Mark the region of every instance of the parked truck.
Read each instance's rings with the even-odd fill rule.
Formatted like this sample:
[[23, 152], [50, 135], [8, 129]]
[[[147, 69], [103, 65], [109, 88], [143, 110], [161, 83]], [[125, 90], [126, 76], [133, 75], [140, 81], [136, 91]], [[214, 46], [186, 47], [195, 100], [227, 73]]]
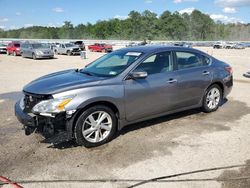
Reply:
[[59, 46], [54, 47], [54, 53], [57, 54], [65, 54], [69, 56], [72, 55], [80, 55], [81, 49], [77, 46], [71, 43], [61, 43], [63, 44], [59, 44]]
[[113, 49], [111, 45], [109, 45], [102, 43], [96, 43], [93, 45], [89, 45], [88, 48], [91, 52], [105, 52], [103, 53], [112, 52], [113, 50]]

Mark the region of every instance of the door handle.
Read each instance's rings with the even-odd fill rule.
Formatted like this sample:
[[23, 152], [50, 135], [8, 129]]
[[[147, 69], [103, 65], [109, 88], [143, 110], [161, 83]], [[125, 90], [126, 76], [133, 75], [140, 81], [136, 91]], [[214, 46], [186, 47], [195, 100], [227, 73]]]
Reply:
[[167, 82], [170, 84], [178, 82], [177, 81], [177, 79], [169, 79]]
[[205, 71], [201, 74], [204, 75], [209, 75], [211, 73], [209, 71]]

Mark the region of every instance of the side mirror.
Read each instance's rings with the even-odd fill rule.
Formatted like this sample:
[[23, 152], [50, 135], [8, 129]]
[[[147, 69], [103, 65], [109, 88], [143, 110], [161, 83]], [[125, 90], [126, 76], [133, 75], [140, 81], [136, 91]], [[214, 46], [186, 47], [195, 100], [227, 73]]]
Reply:
[[130, 78], [135, 79], [143, 79], [147, 77], [148, 76], [147, 72], [143, 71], [139, 71], [141, 72], [133, 72], [130, 74]]

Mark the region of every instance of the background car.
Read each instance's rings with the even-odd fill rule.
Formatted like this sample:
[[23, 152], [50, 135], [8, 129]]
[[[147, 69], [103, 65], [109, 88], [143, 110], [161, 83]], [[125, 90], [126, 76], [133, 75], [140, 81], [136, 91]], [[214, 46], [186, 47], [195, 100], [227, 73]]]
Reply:
[[7, 53], [7, 45], [0, 43], [0, 53]]
[[21, 53], [22, 57], [27, 57], [35, 59], [50, 58], [54, 58], [54, 54], [53, 52], [47, 44], [39, 43], [33, 43], [25, 42], [27, 43], [22, 43], [21, 48]]
[[105, 52], [103, 53], [111, 52], [113, 51], [113, 47], [110, 45], [103, 43], [96, 43], [92, 45], [87, 46], [89, 47], [87, 48], [92, 52]]
[[7, 45], [7, 55], [9, 55], [13, 54], [14, 56], [18, 55], [22, 55], [20, 53], [20, 47], [21, 43], [16, 41], [12, 42]]
[[214, 42], [213, 47], [215, 49], [220, 49], [225, 48], [226, 42], [222, 41], [219, 41], [215, 43]]
[[235, 43], [234, 48], [235, 49], [245, 49], [245, 48], [244, 44], [240, 43]]
[[81, 50], [77, 45], [70, 43], [62, 43], [60, 44], [59, 45], [59, 46], [54, 47], [54, 50], [55, 54], [65, 54], [69, 56], [72, 55], [80, 55]]
[[85, 45], [83, 41], [75, 41], [70, 43], [74, 43], [72, 44], [76, 45], [82, 50], [80, 51], [85, 51], [86, 49], [85, 50]]

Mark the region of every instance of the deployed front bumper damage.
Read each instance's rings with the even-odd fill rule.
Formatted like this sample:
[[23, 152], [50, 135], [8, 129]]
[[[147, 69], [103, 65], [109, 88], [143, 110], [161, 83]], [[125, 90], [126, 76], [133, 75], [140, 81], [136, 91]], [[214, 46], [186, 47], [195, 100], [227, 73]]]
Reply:
[[74, 114], [68, 115], [70, 114], [66, 114], [66, 112], [60, 113], [50, 117], [48, 116], [44, 116], [38, 115], [31, 113], [27, 113], [22, 110], [20, 106], [20, 101], [18, 101], [15, 105], [15, 115], [19, 121], [19, 122], [23, 124], [23, 127], [25, 131], [25, 134], [28, 135], [32, 134], [34, 132], [40, 133], [46, 138], [52, 137], [62, 132], [66, 132], [68, 138], [64, 138], [69, 140], [73, 138], [73, 118]]

